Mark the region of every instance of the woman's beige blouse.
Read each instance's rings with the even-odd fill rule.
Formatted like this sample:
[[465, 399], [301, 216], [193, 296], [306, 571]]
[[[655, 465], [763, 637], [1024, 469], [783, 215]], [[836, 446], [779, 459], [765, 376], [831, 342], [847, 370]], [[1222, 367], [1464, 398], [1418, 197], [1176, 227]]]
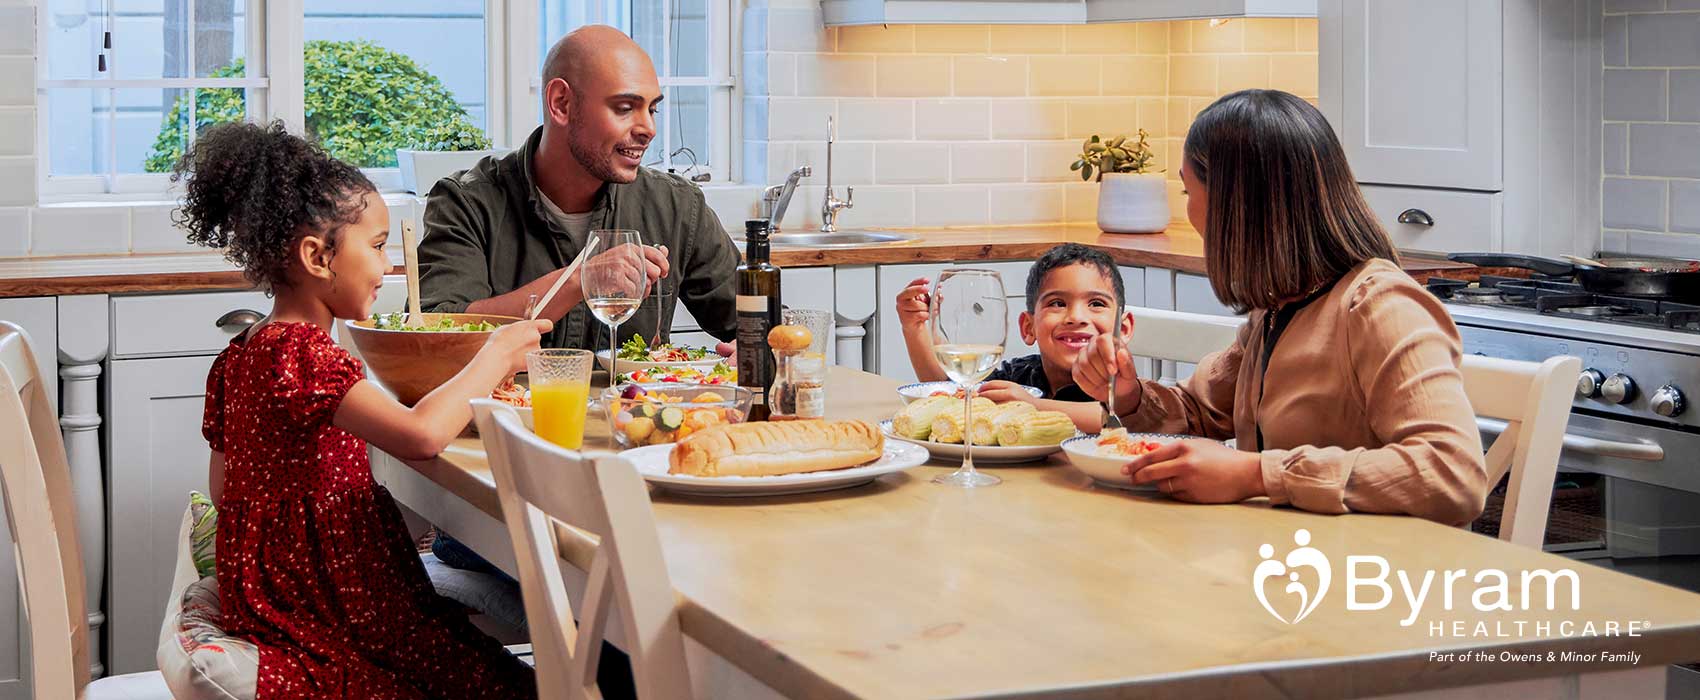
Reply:
[[1124, 420], [1129, 431], [1183, 433], [1220, 439], [1235, 438], [1240, 449], [1256, 450], [1259, 424], [1263, 429], [1262, 475], [1272, 502], [1324, 513], [1363, 512], [1408, 514], [1459, 526], [1478, 517], [1490, 486], [1479, 432], [1462, 384], [1460, 336], [1440, 302], [1390, 261], [1375, 259], [1359, 265], [1326, 293], [1298, 312], [1277, 341], [1266, 375], [1260, 367], [1266, 311], [1254, 310], [1232, 346], [1205, 357], [1192, 377], [1173, 388], [1145, 379], [1141, 401]]

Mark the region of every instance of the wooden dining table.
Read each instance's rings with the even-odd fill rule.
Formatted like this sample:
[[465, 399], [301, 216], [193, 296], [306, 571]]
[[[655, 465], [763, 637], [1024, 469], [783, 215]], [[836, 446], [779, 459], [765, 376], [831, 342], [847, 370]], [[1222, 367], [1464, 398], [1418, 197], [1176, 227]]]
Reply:
[[[1700, 662], [1700, 595], [1418, 518], [1369, 514], [1319, 515], [1257, 501], [1233, 505], [1197, 505], [1097, 485], [1058, 454], [1033, 464], [983, 467], [1004, 479], [998, 487], [964, 490], [929, 483], [957, 464], [938, 460], [852, 488], [811, 494], [733, 498], [687, 497], [653, 489], [651, 497], [699, 697], [894, 698], [973, 697], [1117, 698], [1455, 696], [1474, 685], [1472, 697], [1663, 697], [1665, 664]], [[513, 555], [482, 446], [477, 437], [462, 437], [436, 459], [408, 463], [375, 452], [374, 473], [401, 502], [511, 572]], [[895, 380], [835, 367], [827, 384], [827, 417], [878, 422], [902, 407]], [[1264, 584], [1266, 607], [1252, 585], [1264, 553], [1281, 560], [1302, 543], [1320, 553], [1332, 581], [1319, 597], [1318, 566], [1292, 566], [1303, 578], [1275, 576]], [[1478, 572], [1506, 572], [1511, 610], [1476, 608]], [[563, 527], [560, 556], [570, 572], [587, 566], [594, 539]], [[1525, 572], [1560, 572], [1551, 610], [1540, 573], [1526, 599], [1521, 594]], [[1425, 603], [1413, 615], [1400, 572], [1418, 589], [1426, 572], [1433, 572]], [[607, 426], [592, 410], [586, 445], [606, 444]], [[1356, 611], [1384, 598], [1374, 581], [1377, 556], [1386, 566], [1386, 607]], [[1317, 600], [1308, 615], [1294, 622], [1302, 602], [1289, 584]], [[1580, 606], [1573, 608], [1565, 570], [1574, 571]]]

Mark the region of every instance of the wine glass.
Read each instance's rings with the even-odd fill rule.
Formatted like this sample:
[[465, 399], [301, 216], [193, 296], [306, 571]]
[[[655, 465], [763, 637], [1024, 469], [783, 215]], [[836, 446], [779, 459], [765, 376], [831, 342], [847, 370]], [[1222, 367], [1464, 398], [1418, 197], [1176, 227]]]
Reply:
[[636, 230], [611, 230], [599, 229], [591, 231], [587, 242], [588, 254], [580, 273], [583, 296], [593, 315], [610, 328], [610, 384], [618, 375], [618, 327], [635, 313], [645, 295], [648, 282], [639, 234]]
[[1007, 304], [1003, 282], [997, 272], [979, 269], [945, 269], [932, 289], [929, 302], [930, 326], [935, 355], [952, 381], [964, 391], [963, 461], [958, 471], [934, 478], [935, 483], [968, 488], [996, 485], [1002, 481], [999, 477], [977, 472], [972, 463], [972, 408], [975, 388], [1001, 360], [1007, 335]]

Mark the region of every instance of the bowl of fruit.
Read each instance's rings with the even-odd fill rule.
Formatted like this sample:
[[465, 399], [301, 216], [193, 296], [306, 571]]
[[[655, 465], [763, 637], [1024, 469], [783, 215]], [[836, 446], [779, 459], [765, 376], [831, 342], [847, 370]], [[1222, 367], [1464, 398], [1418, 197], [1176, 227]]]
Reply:
[[607, 388], [604, 392], [601, 403], [606, 407], [610, 429], [621, 449], [675, 442], [695, 432], [721, 425], [745, 421], [754, 396], [748, 389], [733, 385], [631, 384]]

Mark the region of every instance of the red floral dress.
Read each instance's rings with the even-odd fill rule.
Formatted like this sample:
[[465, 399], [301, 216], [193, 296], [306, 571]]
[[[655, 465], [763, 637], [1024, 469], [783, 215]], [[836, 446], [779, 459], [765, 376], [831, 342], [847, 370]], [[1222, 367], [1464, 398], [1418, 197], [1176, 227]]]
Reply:
[[457, 606], [435, 594], [391, 495], [372, 479], [366, 442], [332, 425], [332, 416], [349, 389], [364, 378], [361, 365], [315, 324], [272, 322], [231, 343], [218, 357], [208, 377], [203, 433], [212, 449], [224, 452], [226, 463], [217, 534], [216, 559], [223, 628], [230, 634], [252, 640], [259, 648], [258, 700], [277, 698], [535, 698], [533, 672], [472, 625]]

